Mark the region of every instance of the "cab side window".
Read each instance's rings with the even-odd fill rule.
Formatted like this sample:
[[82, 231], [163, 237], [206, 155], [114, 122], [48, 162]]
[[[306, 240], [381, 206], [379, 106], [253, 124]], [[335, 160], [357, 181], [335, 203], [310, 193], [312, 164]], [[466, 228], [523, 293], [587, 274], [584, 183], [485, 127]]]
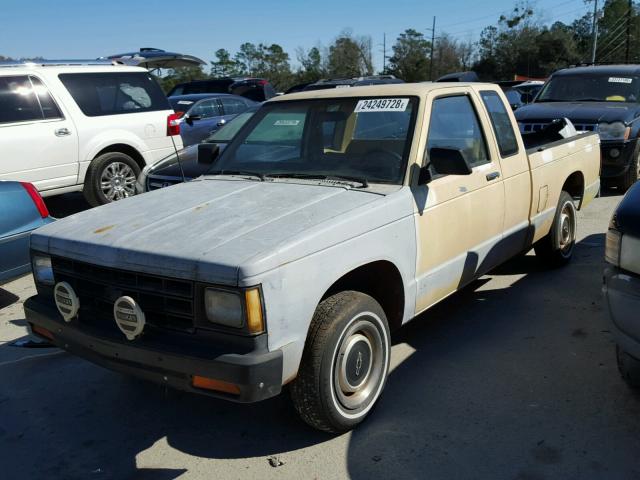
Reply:
[[436, 98], [433, 102], [430, 120], [427, 144], [427, 154], [434, 148], [440, 148], [455, 149], [461, 151], [469, 166], [473, 168], [490, 162], [486, 141], [475, 110], [468, 96], [463, 95]]
[[518, 153], [518, 146], [516, 136], [506, 109], [504, 103], [496, 92], [492, 91], [481, 91], [481, 97], [489, 114], [499, 148], [500, 154], [504, 158]]

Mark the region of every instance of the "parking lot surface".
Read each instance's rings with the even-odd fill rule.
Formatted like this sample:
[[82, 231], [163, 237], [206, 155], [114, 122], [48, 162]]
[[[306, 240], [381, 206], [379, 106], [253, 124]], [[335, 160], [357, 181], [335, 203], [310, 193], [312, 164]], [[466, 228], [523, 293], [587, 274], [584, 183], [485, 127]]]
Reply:
[[[173, 391], [114, 373], [52, 348], [23, 348], [13, 342], [27, 339], [22, 302], [35, 292], [30, 275], [0, 287], [0, 478], [93, 479], [256, 478], [337, 479], [403, 478], [430, 479], [478, 478], [515, 479], [640, 479], [640, 396], [628, 389], [618, 374], [607, 312], [600, 293], [605, 233], [611, 213], [621, 197], [613, 195], [599, 198], [579, 216], [578, 244], [572, 264], [564, 269], [550, 271], [541, 268], [532, 252], [509, 262], [416, 319], [395, 335], [390, 378], [379, 405], [367, 421], [354, 432], [336, 437], [316, 432], [296, 418], [286, 395], [254, 405], [240, 405]], [[87, 207], [78, 194], [47, 200], [53, 215], [64, 216]]]

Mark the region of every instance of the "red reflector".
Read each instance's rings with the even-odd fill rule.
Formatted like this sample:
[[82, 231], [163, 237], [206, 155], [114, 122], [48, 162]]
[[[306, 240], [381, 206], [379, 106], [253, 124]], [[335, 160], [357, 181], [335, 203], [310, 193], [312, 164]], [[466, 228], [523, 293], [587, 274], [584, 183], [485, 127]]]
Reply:
[[33, 184], [26, 182], [20, 182], [23, 187], [27, 192], [31, 198], [37, 209], [42, 218], [46, 218], [50, 215], [48, 209], [41, 196]]
[[167, 136], [172, 136], [180, 134], [180, 122], [179, 124], [180, 115], [175, 113], [168, 115], [167, 120]]
[[208, 389], [236, 395], [240, 395], [240, 390], [238, 386], [234, 384], [227, 382], [210, 378], [194, 375], [192, 379], [192, 385], [197, 388]]
[[53, 341], [54, 337], [53, 333], [46, 329], [42, 327], [32, 324], [31, 323], [31, 328], [34, 333]]

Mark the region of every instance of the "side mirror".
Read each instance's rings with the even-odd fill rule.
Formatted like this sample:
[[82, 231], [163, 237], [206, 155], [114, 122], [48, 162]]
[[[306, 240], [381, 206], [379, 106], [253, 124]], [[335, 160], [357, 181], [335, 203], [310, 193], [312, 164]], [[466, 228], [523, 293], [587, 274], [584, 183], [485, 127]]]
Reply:
[[215, 161], [219, 155], [220, 151], [219, 145], [214, 143], [202, 143], [198, 145], [198, 164], [205, 165], [212, 165]]
[[459, 149], [433, 147], [429, 152], [429, 162], [427, 166], [421, 168], [419, 178], [419, 185], [428, 183], [431, 180], [430, 167], [434, 170], [436, 174], [445, 175], [470, 175], [472, 171], [462, 153]]
[[199, 115], [186, 115], [185, 118], [186, 123], [190, 125], [193, 125], [193, 122], [199, 120], [201, 120], [202, 117]]

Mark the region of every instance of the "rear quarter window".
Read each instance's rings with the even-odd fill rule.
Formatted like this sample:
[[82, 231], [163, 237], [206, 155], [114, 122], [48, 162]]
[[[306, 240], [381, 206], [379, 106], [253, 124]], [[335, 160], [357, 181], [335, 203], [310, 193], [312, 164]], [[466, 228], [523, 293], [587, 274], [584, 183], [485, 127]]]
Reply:
[[160, 87], [150, 74], [142, 72], [110, 72], [106, 73], [81, 73], [59, 74], [60, 79], [84, 114], [91, 117], [156, 111], [171, 110], [170, 106]]

